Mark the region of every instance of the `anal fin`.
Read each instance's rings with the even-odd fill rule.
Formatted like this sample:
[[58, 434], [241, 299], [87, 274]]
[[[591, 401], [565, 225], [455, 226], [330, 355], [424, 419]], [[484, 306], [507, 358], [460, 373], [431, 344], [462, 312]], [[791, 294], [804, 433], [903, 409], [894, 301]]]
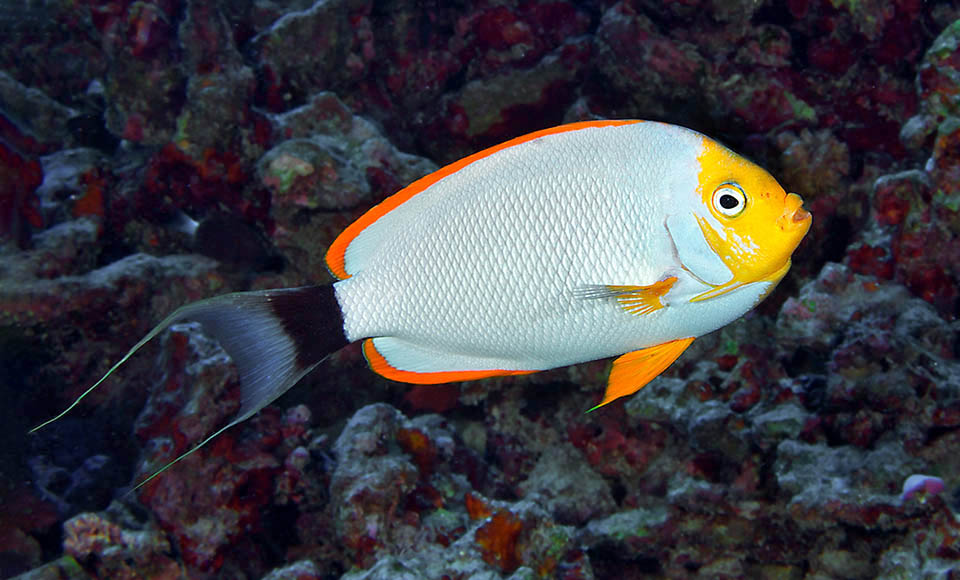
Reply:
[[640, 350], [626, 353], [615, 360], [609, 376], [607, 388], [602, 401], [590, 410], [594, 410], [618, 398], [635, 393], [668, 368], [683, 352], [693, 342], [694, 337], [675, 340]]

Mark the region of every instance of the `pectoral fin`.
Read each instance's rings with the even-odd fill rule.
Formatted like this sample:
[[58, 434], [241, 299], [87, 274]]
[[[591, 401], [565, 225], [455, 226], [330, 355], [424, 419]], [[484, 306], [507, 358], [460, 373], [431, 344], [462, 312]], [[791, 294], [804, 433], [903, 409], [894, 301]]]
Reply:
[[636, 392], [669, 367], [693, 341], [694, 337], [675, 340], [637, 351], [624, 354], [615, 360], [609, 376], [607, 388], [603, 400], [597, 405], [589, 410], [592, 411], [616, 399]]
[[615, 298], [623, 309], [628, 312], [640, 316], [665, 308], [662, 299], [670, 290], [677, 281], [678, 277], [672, 276], [646, 286], [622, 285], [610, 285], [588, 286], [581, 289], [578, 294], [581, 298], [590, 299]]

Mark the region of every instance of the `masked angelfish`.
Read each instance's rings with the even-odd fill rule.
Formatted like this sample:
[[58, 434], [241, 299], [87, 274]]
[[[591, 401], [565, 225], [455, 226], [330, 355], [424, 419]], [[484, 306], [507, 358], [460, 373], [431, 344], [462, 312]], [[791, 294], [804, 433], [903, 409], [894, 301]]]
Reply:
[[131, 350], [118, 365], [170, 324], [185, 319], [199, 320], [235, 360], [243, 384], [242, 407], [232, 425], [246, 419], [287, 390], [329, 354], [354, 341], [363, 341], [363, 351], [373, 371], [396, 381], [429, 384], [528, 373], [617, 355], [601, 405], [636, 391], [668, 367], [695, 339], [740, 317], [769, 294], [791, 266], [791, 255], [812, 223], [797, 194], [787, 194], [767, 172], [699, 133], [667, 124], [633, 121], [601, 121], [570, 124], [529, 134], [469, 156], [419, 180], [369, 210], [338, 237], [326, 253], [327, 266], [341, 280], [331, 285], [230, 294], [194, 303], [178, 309]]

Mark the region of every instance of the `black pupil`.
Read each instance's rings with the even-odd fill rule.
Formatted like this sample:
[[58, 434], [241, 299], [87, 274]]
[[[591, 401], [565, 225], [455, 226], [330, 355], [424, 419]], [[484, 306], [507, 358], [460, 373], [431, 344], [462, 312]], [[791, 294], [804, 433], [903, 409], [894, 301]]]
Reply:
[[723, 194], [719, 199], [719, 203], [721, 207], [728, 210], [736, 208], [740, 203], [738, 198], [730, 194]]

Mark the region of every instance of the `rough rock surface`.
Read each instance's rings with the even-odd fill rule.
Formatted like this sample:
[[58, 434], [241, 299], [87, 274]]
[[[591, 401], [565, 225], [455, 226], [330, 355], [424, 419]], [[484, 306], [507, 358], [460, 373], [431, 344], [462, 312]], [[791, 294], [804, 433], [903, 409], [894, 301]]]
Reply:
[[[957, 487], [960, 480], [960, 368], [956, 317], [960, 309], [960, 8], [947, 2], [792, 0], [788, 3], [708, 0], [677, 2], [536, 0], [461, 3], [349, 0], [226, 2], [168, 0], [0, 4], [0, 424], [0, 576], [28, 578], [478, 578], [518, 580], [532, 578], [947, 578], [960, 571]], [[532, 375], [439, 386], [398, 386], [370, 374], [356, 346], [334, 355], [285, 397], [127, 495], [131, 487], [226, 423], [237, 408], [237, 378], [226, 354], [194, 324], [177, 325], [129, 362], [60, 422], [27, 435], [90, 386], [154, 324], [180, 304], [223, 292], [328, 282], [322, 255], [335, 235], [362, 212], [438, 166], [516, 135], [565, 121], [627, 117], [665, 120], [701, 130], [764, 164], [788, 189], [802, 194], [815, 222], [779, 289], [747, 317], [696, 341], [676, 364], [637, 395], [589, 413], [606, 381], [607, 360]], [[903, 482], [914, 473], [938, 477], [944, 485], [904, 495]]]

